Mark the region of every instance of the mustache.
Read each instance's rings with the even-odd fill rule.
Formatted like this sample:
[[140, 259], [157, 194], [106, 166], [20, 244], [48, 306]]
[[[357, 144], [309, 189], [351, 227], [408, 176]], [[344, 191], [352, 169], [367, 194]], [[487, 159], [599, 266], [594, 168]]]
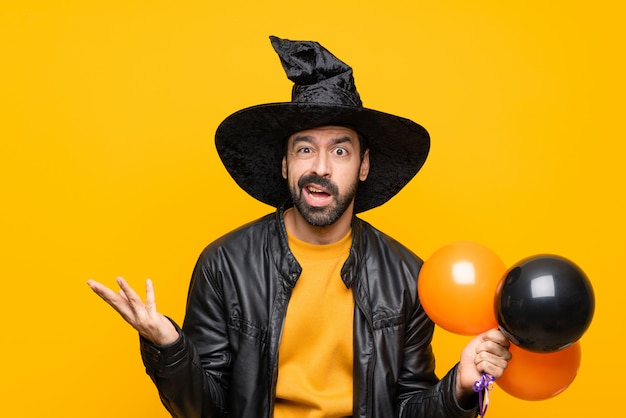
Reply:
[[315, 184], [323, 188], [332, 194], [338, 194], [338, 187], [327, 178], [318, 176], [314, 174], [305, 175], [299, 179], [298, 184], [299, 188], [303, 188], [307, 184]]

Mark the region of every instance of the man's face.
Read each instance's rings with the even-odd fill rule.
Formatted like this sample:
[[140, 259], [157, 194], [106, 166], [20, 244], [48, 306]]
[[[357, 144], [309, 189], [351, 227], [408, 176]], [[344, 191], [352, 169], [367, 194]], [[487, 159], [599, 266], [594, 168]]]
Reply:
[[282, 175], [287, 180], [292, 200], [296, 208], [309, 224], [320, 227], [332, 225], [352, 206], [359, 181], [364, 181], [367, 177], [369, 169], [369, 150], [364, 153], [363, 160], [360, 156], [360, 145], [357, 132], [349, 128], [336, 126], [327, 126], [298, 132], [290, 136], [287, 143], [286, 154], [282, 162]]

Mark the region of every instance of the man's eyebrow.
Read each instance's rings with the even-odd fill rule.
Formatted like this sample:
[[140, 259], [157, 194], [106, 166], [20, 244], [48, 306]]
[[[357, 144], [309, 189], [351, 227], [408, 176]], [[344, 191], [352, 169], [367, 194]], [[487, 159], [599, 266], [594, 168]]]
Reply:
[[339, 144], [348, 142], [349, 143], [354, 143], [354, 139], [349, 136], [345, 135], [340, 137], [334, 138], [333, 139], [331, 142], [334, 144]]
[[293, 138], [293, 144], [295, 144], [301, 142], [311, 143], [315, 141], [314, 140], [312, 136], [308, 135], [298, 135]]
[[[307, 143], [315, 143], [315, 138], [310, 135], [298, 135], [293, 138], [293, 144], [304, 142]], [[329, 142], [334, 145], [344, 143], [355, 143], [354, 139], [347, 135], [334, 138]]]

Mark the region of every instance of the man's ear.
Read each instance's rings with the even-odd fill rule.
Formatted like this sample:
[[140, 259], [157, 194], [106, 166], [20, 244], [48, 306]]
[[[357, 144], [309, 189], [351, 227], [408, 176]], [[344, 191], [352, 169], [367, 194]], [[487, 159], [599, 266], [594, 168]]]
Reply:
[[284, 156], [283, 155], [281, 168], [282, 176], [285, 179], [287, 179], [287, 167], [286, 156]]
[[369, 149], [367, 149], [364, 154], [361, 163], [360, 167], [359, 178], [362, 182], [366, 180], [369, 173], [370, 164], [369, 155]]

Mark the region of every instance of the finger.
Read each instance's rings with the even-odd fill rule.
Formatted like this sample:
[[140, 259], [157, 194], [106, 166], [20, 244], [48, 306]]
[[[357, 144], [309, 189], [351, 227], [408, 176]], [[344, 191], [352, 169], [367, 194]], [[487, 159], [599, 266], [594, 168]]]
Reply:
[[496, 379], [500, 378], [504, 373], [508, 363], [502, 363], [497, 364], [489, 362], [480, 362], [476, 367], [479, 372], [488, 374], [492, 376]]
[[146, 279], [146, 298], [145, 307], [147, 312], [151, 315], [156, 315], [156, 305], [154, 289], [153, 283], [151, 279]]
[[501, 356], [506, 358], [510, 357], [509, 349], [508, 345], [504, 345], [498, 342], [490, 340], [486, 340], [479, 344], [476, 348], [476, 354], [485, 353], [489, 353], [497, 356]]
[[488, 373], [496, 378], [500, 377], [506, 368], [511, 357], [510, 351], [504, 347], [492, 342], [489, 342], [484, 345], [491, 345], [491, 349], [485, 349], [478, 352], [474, 358], [474, 362], [478, 371]]
[[498, 364], [506, 363], [512, 358], [511, 353], [507, 350], [501, 347], [500, 349], [492, 350], [483, 350], [477, 353], [474, 359], [475, 364], [478, 364], [479, 362], [486, 361]]
[[138, 307], [143, 308], [144, 306], [143, 302], [141, 298], [134, 290], [122, 277], [118, 277], [116, 281], [120, 287], [126, 299], [131, 307], [136, 310]]
[[124, 318], [124, 319], [128, 321], [132, 314], [128, 301], [122, 291], [118, 293], [107, 287], [93, 280], [89, 280], [87, 283], [90, 288], [102, 299]]
[[88, 280], [87, 283], [90, 288], [100, 297], [105, 301], [111, 305], [115, 304], [118, 298], [118, 296], [116, 292], [96, 281], [92, 280]]
[[492, 329], [483, 334], [483, 341], [490, 341], [500, 345], [507, 348], [510, 346], [510, 342], [502, 332], [498, 329]]
[[126, 295], [123, 290], [120, 289], [117, 293], [117, 294], [121, 301], [122, 300], [128, 305], [130, 306], [130, 303]]

